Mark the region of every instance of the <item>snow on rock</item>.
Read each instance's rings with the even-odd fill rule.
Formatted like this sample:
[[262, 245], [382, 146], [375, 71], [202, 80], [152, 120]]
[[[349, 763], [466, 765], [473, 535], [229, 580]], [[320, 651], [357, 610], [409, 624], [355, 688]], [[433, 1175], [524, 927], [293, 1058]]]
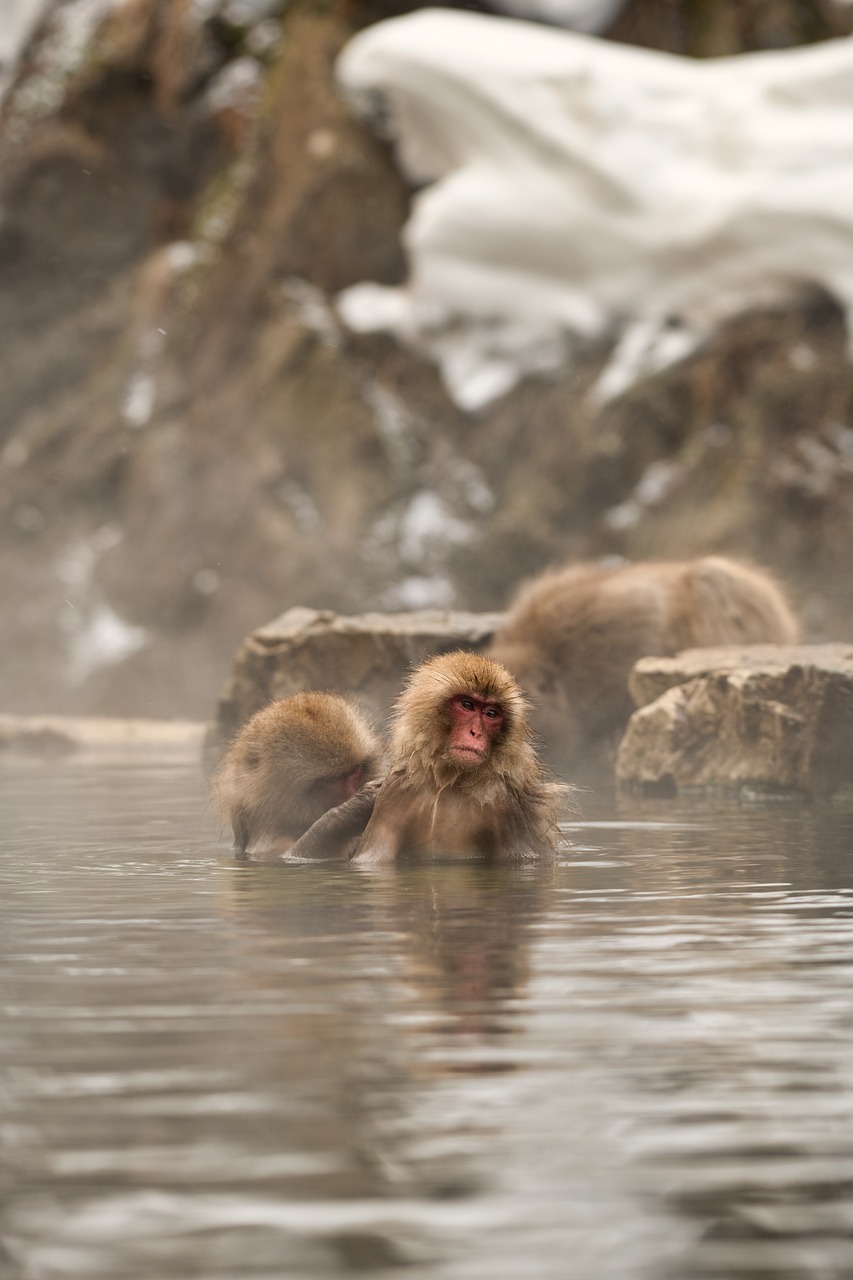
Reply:
[[[8, 59], [9, 68], [0, 80], [0, 99], [9, 87], [8, 81], [14, 70], [15, 60], [36, 22], [46, 13], [49, 17], [46, 32], [34, 52], [33, 68], [17, 95], [15, 113], [19, 117], [42, 119], [60, 106], [66, 83], [89, 54], [92, 37], [106, 14], [129, 0], [16, 0], [11, 33], [0, 44], [0, 53]], [[11, 129], [13, 136], [20, 135], [21, 130], [19, 125]]]
[[3, 11], [3, 19], [0, 23], [0, 62], [5, 63], [13, 62], [45, 8], [48, 0], [4, 0]]
[[411, 273], [404, 289], [358, 284], [338, 297], [339, 316], [354, 331], [388, 329], [436, 361], [454, 400], [473, 411], [502, 394], [527, 373], [554, 370], [569, 360], [578, 341], [619, 339], [597, 389], [600, 400], [618, 394], [639, 377], [687, 355], [723, 318], [745, 307], [775, 301], [803, 283], [823, 285], [849, 313], [853, 305], [853, 37], [792, 50], [765, 52], [700, 62], [501, 17], [428, 8], [366, 28], [349, 43], [338, 60], [339, 83], [356, 108], [378, 118], [395, 137], [400, 163], [412, 181], [422, 185], [404, 233]]
[[21, 50], [24, 46], [46, 5], [46, 0], [5, 0], [0, 28], [0, 98], [1, 100], [11, 78], [11, 71]]

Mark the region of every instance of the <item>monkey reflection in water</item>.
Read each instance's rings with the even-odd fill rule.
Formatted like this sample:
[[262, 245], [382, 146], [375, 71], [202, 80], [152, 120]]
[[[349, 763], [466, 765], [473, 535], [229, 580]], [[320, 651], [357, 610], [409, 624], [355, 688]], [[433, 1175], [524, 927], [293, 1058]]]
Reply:
[[213, 804], [221, 819], [233, 828], [235, 852], [241, 857], [259, 861], [276, 859], [325, 812], [352, 797], [379, 772], [381, 746], [363, 715], [345, 697], [325, 692], [303, 692], [271, 702], [252, 716], [235, 736], [213, 777]]
[[480, 654], [459, 651], [433, 657], [414, 671], [396, 705], [386, 777], [326, 814], [291, 848], [293, 857], [349, 856], [360, 865], [390, 864], [404, 858], [471, 857], [500, 863], [552, 855], [559, 840], [558, 819], [569, 810], [571, 789], [549, 781], [534, 747], [525, 700], [514, 678], [496, 662]]

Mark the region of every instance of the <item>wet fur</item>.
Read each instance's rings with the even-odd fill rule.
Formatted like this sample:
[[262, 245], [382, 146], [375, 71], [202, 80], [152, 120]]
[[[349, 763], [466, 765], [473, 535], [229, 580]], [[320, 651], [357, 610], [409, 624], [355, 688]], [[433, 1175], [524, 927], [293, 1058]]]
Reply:
[[[557, 820], [563, 797], [559, 789], [549, 783], [532, 742], [526, 702], [514, 679], [500, 665], [481, 655], [459, 651], [433, 658], [415, 670], [395, 707], [388, 774], [376, 797], [373, 813], [354, 857], [361, 863], [391, 862], [402, 856], [472, 856], [504, 860], [553, 852], [558, 836]], [[493, 740], [489, 757], [483, 764], [463, 766], [448, 751], [451, 726], [450, 704], [454, 695], [473, 694], [485, 701], [501, 703], [505, 719]]]

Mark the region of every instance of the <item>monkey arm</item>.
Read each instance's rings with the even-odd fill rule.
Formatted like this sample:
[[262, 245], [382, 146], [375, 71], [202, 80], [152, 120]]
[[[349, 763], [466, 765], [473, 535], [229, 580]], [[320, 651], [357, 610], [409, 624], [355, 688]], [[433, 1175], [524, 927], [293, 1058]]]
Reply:
[[409, 821], [413, 805], [412, 795], [406, 794], [401, 784], [401, 775], [395, 772], [386, 779], [369, 822], [351, 857], [353, 862], [363, 866], [395, 863], [403, 846], [403, 837]]
[[372, 815], [380, 782], [374, 781], [366, 785], [350, 799], [329, 810], [313, 823], [307, 831], [295, 841], [288, 853], [287, 859], [324, 859], [347, 858], [350, 854], [355, 841], [362, 835]]
[[400, 841], [395, 827], [381, 822], [374, 831], [373, 827], [364, 840], [359, 843], [352, 855], [352, 862], [362, 866], [367, 866], [391, 863], [395, 862], [400, 852]]
[[403, 845], [403, 835], [409, 822], [413, 803], [411, 792], [405, 785], [405, 771], [394, 769], [388, 775], [381, 788], [377, 788], [377, 802], [364, 833], [352, 854], [352, 862], [364, 867], [396, 862]]

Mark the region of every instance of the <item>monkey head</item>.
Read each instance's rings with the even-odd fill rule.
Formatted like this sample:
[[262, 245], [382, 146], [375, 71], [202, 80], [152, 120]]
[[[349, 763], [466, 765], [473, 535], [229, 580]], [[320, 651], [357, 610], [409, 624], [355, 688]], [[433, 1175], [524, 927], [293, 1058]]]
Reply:
[[517, 769], [519, 757], [532, 752], [525, 699], [513, 677], [501, 665], [482, 654], [456, 651], [431, 658], [414, 672], [396, 705], [396, 714], [392, 737], [392, 752], [396, 762], [431, 776], [441, 786], [461, 775], [478, 776], [485, 770], [502, 772]]
[[284, 848], [328, 810], [346, 801], [378, 773], [381, 748], [368, 722], [356, 706], [337, 694], [309, 690], [276, 700], [263, 707], [247, 721], [231, 743], [212, 781], [213, 802], [221, 817], [231, 824], [238, 850], [259, 852]]

